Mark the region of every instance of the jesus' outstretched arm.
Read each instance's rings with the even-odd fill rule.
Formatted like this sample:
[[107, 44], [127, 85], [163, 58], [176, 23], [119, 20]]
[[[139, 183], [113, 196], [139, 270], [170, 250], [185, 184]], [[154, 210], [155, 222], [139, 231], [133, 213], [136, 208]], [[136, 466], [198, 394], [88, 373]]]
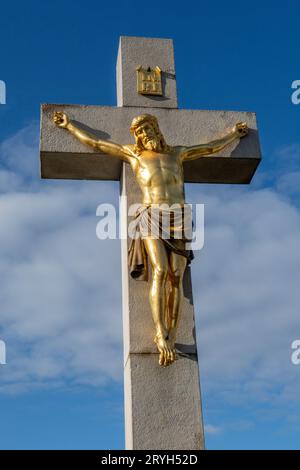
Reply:
[[213, 155], [221, 151], [228, 145], [238, 139], [242, 138], [248, 134], [248, 128], [245, 122], [237, 123], [232, 130], [222, 138], [206, 143], [188, 147], [183, 147], [180, 153], [183, 161], [192, 160], [202, 157], [205, 157]]
[[94, 136], [88, 132], [81, 129], [71, 122], [69, 118], [66, 113], [60, 112], [55, 112], [53, 118], [54, 121], [57, 126], [66, 129], [79, 140], [79, 141], [96, 149], [102, 153], [110, 155], [118, 158], [130, 163], [130, 159], [133, 158], [130, 154], [126, 147], [119, 144], [104, 140], [98, 139]]

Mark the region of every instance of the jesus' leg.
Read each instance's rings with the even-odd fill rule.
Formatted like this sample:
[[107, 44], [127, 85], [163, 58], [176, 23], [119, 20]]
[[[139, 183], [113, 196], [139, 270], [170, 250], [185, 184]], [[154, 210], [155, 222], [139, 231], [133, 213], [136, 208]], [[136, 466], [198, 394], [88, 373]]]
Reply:
[[171, 252], [170, 255], [169, 266], [170, 264], [170, 272], [171, 290], [168, 299], [168, 317], [167, 326], [169, 334], [169, 339], [170, 345], [173, 350], [175, 349], [175, 344], [176, 336], [182, 308], [182, 303], [184, 294], [183, 291], [183, 278], [187, 262], [187, 260], [184, 256]]
[[166, 284], [169, 268], [169, 262], [167, 252], [163, 242], [158, 239], [144, 238], [144, 244], [150, 260], [152, 268], [152, 278], [150, 290], [150, 303], [154, 322], [156, 330], [156, 335], [154, 340], [160, 353], [159, 362], [160, 365], [166, 366], [172, 363], [175, 359], [175, 350], [170, 347], [167, 329], [164, 321], [165, 315], [165, 310], [167, 305], [166, 292]]

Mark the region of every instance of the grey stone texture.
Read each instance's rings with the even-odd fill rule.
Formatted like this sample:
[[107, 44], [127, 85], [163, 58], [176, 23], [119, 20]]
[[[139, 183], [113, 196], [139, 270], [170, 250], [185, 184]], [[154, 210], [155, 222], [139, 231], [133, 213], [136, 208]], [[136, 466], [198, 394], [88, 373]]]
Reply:
[[158, 365], [157, 355], [149, 354], [131, 354], [125, 366], [125, 381], [124, 385], [126, 394], [125, 411], [126, 449], [161, 450], [195, 450], [204, 448], [204, 436], [201, 415], [201, 400], [199, 384], [199, 373], [197, 356], [193, 355], [181, 356], [171, 367], [163, 368]]

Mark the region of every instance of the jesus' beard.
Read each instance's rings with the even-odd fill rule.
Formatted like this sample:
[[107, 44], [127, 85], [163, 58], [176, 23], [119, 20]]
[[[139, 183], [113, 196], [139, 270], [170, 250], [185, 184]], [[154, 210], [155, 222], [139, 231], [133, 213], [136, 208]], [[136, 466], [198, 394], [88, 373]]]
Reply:
[[161, 151], [161, 145], [159, 141], [155, 139], [151, 140], [149, 140], [144, 144], [144, 148], [147, 150], [151, 150], [155, 152], [157, 152]]

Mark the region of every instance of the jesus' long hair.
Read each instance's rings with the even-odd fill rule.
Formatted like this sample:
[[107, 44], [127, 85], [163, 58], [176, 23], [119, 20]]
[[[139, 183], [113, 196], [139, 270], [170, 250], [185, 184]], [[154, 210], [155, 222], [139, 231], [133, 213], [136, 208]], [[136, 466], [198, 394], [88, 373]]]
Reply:
[[134, 118], [131, 125], [130, 129], [131, 133], [135, 135], [136, 139], [136, 143], [134, 149], [135, 152], [139, 154], [145, 149], [141, 141], [141, 139], [136, 136], [135, 132], [140, 126], [146, 122], [148, 122], [152, 125], [160, 144], [160, 147], [163, 152], [171, 152], [171, 147], [166, 142], [163, 135], [160, 130], [157, 119], [155, 116], [148, 114], [143, 114], [145, 115], [140, 115]]

